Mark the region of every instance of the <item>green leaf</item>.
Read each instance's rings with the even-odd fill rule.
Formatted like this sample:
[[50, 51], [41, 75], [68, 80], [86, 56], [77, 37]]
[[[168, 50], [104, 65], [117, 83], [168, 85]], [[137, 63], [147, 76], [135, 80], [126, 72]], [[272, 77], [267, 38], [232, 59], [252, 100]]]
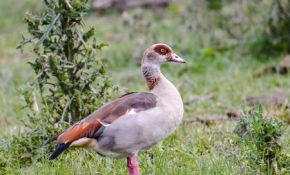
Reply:
[[43, 43], [44, 41], [44, 40], [48, 39], [50, 33], [53, 28], [55, 23], [56, 23], [60, 16], [60, 14], [59, 14], [55, 16], [53, 20], [50, 24], [47, 29], [42, 36], [38, 42], [36, 43], [35, 47], [37, 47]]
[[92, 46], [95, 47], [93, 48], [100, 50], [104, 47], [106, 47], [110, 45], [106, 43], [101, 43], [97, 45]]

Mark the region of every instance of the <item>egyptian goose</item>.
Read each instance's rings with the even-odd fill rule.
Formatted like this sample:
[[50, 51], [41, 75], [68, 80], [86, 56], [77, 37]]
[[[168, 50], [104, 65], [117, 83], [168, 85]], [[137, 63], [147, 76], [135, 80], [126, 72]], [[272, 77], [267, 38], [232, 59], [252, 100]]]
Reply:
[[122, 157], [127, 157], [127, 162], [128, 170], [130, 175], [139, 175], [139, 164], [136, 156], [141, 151], [145, 151], [160, 141], [168, 136], [177, 128], [181, 121], [183, 116], [183, 103], [180, 94], [176, 88], [161, 72], [160, 65], [167, 62], [185, 63], [185, 61], [175, 54], [169, 46], [162, 43], [151, 45], [145, 52], [142, 61], [142, 72], [150, 92], [130, 93], [126, 94], [104, 105], [87, 117], [70, 127], [62, 133], [49, 140], [49, 142], [56, 140], [58, 144], [56, 149], [50, 157], [50, 160], [56, 159], [63, 151], [70, 147], [79, 147], [94, 148], [100, 155], [119, 158]]

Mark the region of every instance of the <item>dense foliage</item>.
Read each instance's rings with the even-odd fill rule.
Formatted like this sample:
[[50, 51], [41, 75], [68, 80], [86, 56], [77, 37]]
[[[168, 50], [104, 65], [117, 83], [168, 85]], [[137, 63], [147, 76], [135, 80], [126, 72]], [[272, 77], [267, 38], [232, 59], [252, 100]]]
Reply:
[[286, 155], [281, 154], [281, 145], [279, 144], [279, 140], [282, 135], [285, 131], [285, 126], [283, 123], [271, 118], [266, 120], [263, 116], [261, 107], [258, 111], [251, 111], [243, 117], [242, 117], [237, 126], [235, 130], [236, 133], [240, 138], [242, 157], [246, 159], [247, 163], [250, 168], [249, 172], [256, 174], [269, 174], [278, 173], [278, 174], [287, 172], [282, 168], [285, 168], [285, 161]]
[[[25, 18], [28, 27], [28, 31], [31, 37], [27, 39], [24, 37], [20, 47], [28, 43], [34, 43], [34, 51], [37, 56], [34, 62], [29, 62], [34, 71], [37, 76], [37, 84], [39, 88], [42, 99], [42, 103], [46, 105], [45, 108], [49, 114], [51, 120], [58, 121], [60, 120], [69, 122], [78, 120], [87, 115], [95, 109], [97, 103], [105, 96], [106, 90], [109, 86], [108, 80], [105, 76], [105, 70], [100, 60], [96, 56], [96, 50], [100, 49], [106, 44], [97, 44], [96, 38], [89, 42], [95, 33], [95, 28], [91, 27], [84, 32], [82, 19], [84, 14], [88, 9], [88, 1], [72, 1], [71, 5], [69, 1], [57, 0], [45, 0], [45, 11], [37, 16], [28, 13]], [[97, 79], [98, 85], [95, 87], [91, 86]]]
[[30, 110], [28, 113], [28, 119], [24, 123], [28, 130], [2, 143], [0, 149], [1, 153], [10, 152], [14, 152], [8, 157], [1, 155], [0, 162], [0, 167], [4, 167], [8, 173], [11, 166], [22, 167], [28, 165], [34, 161], [45, 157], [45, 152], [49, 153], [48, 146], [44, 144], [49, 138], [60, 132], [63, 127], [68, 125], [85, 117], [97, 108], [108, 96], [108, 91], [110, 84], [101, 60], [97, 58], [96, 52], [106, 45], [101, 43], [99, 45], [94, 37], [95, 33], [95, 28], [91, 27], [85, 30], [83, 18], [88, 9], [88, 1], [76, 0], [71, 2], [67, 0], [44, 0], [44, 11], [38, 15], [27, 13], [25, 17], [25, 21], [28, 26], [28, 30], [29, 36], [24, 37], [18, 48], [23, 49], [24, 45], [31, 44], [36, 57], [34, 60], [29, 63], [35, 74], [36, 78], [34, 82], [30, 82], [26, 87], [22, 89], [22, 94], [26, 103]]

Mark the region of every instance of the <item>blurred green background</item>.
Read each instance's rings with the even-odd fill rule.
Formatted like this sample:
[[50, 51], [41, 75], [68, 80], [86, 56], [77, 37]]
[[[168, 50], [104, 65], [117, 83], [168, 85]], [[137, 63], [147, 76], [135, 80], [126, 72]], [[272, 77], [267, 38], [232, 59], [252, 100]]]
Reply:
[[[252, 108], [246, 99], [250, 96], [259, 96], [282, 91], [285, 96], [279, 107], [272, 103], [265, 105], [265, 115], [278, 118], [289, 124], [290, 118], [289, 109], [284, 108], [289, 100], [290, 74], [279, 72], [279, 66], [285, 66], [289, 73], [290, 62], [286, 60], [289, 49], [289, 22], [280, 22], [282, 18], [273, 0], [227, 0], [181, 0], [173, 1], [168, 7], [152, 9], [134, 8], [122, 11], [111, 8], [98, 12], [90, 11], [85, 19], [87, 27], [95, 25], [97, 33], [95, 38], [99, 41], [110, 45], [99, 52], [99, 56], [105, 63], [112, 82], [120, 87], [120, 94], [129, 91], [147, 91], [146, 87], [141, 77], [140, 63], [144, 50], [151, 45], [159, 42], [168, 43], [181, 57], [187, 61], [186, 65], [164, 65], [162, 69], [164, 73], [178, 88], [186, 105], [184, 120], [189, 120], [208, 115], [223, 115], [230, 111]], [[212, 124], [208, 126], [200, 123], [183, 124], [175, 133], [158, 146], [140, 157], [142, 174], [246, 174], [250, 172], [235, 146], [233, 132], [235, 121], [226, 121]], [[26, 26], [23, 21], [25, 12], [37, 13], [41, 10], [42, 2], [37, 0], [1, 0], [0, 5], [0, 131], [0, 137], [8, 138], [26, 130], [23, 121], [27, 119], [23, 108], [24, 102], [19, 92], [22, 87], [29, 81], [35, 78], [27, 62], [35, 57], [27, 48], [22, 54], [16, 47], [19, 43], [22, 35], [26, 35]], [[19, 169], [13, 167], [13, 162], [7, 172], [14, 174], [126, 174], [125, 160], [105, 159], [96, 155], [91, 151], [73, 150], [61, 157], [59, 161], [52, 164], [46, 160], [36, 161], [30, 166]], [[282, 138], [283, 151], [290, 153], [289, 126]], [[289, 18], [289, 1], [281, 5], [286, 10]], [[205, 96], [209, 94], [213, 94], [212, 98], [204, 100], [195, 97]], [[9, 153], [2, 154], [7, 157]]]

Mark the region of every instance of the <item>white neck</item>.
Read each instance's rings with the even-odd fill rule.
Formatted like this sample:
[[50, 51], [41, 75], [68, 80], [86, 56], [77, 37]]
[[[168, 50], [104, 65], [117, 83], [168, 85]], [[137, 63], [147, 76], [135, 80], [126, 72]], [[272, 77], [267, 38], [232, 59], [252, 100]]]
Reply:
[[150, 91], [150, 93], [156, 94], [157, 98], [158, 96], [160, 109], [165, 110], [168, 115], [166, 121], [170, 121], [170, 126], [175, 127], [179, 125], [182, 119], [183, 113], [184, 112], [182, 99], [176, 87], [168, 80], [166, 78], [161, 72], [160, 70], [160, 66], [158, 65], [142, 64], [142, 69], [143, 75]]
[[160, 65], [154, 64], [145, 63], [145, 65], [143, 61], [142, 68], [142, 72], [150, 92], [153, 93], [163, 99], [175, 101], [177, 100], [178, 103], [182, 103], [182, 101], [179, 93], [176, 87], [162, 74], [160, 69]]

